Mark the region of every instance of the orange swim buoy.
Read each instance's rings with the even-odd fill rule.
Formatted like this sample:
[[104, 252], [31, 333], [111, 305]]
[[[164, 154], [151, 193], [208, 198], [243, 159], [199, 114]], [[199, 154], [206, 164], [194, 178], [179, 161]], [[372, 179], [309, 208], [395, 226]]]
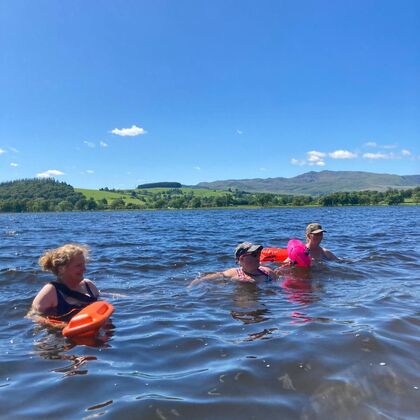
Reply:
[[114, 311], [113, 305], [104, 301], [98, 301], [93, 303], [92, 303], [84, 308], [74, 316], [71, 319], [67, 325], [63, 329], [62, 334], [66, 337], [93, 336], [97, 334], [99, 330], [105, 323], [107, 321]]
[[283, 248], [279, 248], [270, 247], [266, 248], [263, 248], [262, 252], [261, 250], [260, 262], [284, 262], [288, 257], [288, 250]]

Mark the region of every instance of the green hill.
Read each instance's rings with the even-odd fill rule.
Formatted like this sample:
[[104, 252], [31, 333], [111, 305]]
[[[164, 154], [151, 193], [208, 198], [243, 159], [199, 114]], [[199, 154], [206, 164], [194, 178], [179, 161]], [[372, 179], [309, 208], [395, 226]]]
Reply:
[[[226, 190], [219, 190], [194, 187], [158, 188], [147, 188], [127, 190], [117, 190], [106, 188], [99, 190], [74, 188], [70, 185], [51, 179], [26, 179], [0, 183], [0, 212], [90, 211], [99, 210], [160, 209], [187, 209], [233, 207], [318, 206], [369, 205], [396, 205], [404, 203], [414, 205], [420, 202], [420, 186], [409, 188], [403, 184], [416, 182], [418, 176], [404, 177], [377, 175], [371, 192], [361, 181], [367, 182], [364, 173], [354, 173], [338, 182], [336, 173], [325, 171], [321, 173], [312, 172], [293, 178], [293, 194], [281, 194], [262, 192], [246, 192], [231, 186]], [[297, 189], [302, 185], [311, 187], [317, 193], [324, 188], [335, 188], [333, 193], [317, 195], [297, 194]], [[364, 191], [355, 191], [357, 176], [359, 177], [358, 184]], [[397, 182], [399, 182], [399, 188], [389, 188]], [[342, 188], [352, 192], [339, 192], [337, 188]], [[378, 191], [385, 186], [389, 187], [384, 192]]]
[[75, 191], [71, 185], [50, 178], [48, 179], [26, 179], [0, 183], [0, 212], [30, 212], [53, 211], [70, 211], [74, 209], [83, 209], [82, 203], [86, 201], [83, 195]]
[[420, 185], [420, 175], [403, 176], [387, 174], [379, 174], [366, 172], [350, 171], [324, 171], [318, 172], [312, 171], [290, 178], [277, 177], [279, 178], [230, 180], [198, 183], [197, 187], [219, 190], [236, 189], [249, 192], [265, 192], [281, 194], [304, 195], [317, 195], [348, 191], [385, 191], [390, 188], [396, 188], [400, 189], [409, 188], [413, 188]]
[[26, 179], [0, 183], [0, 200], [17, 199], [31, 199], [60, 200], [65, 200], [76, 201], [83, 197], [75, 191], [71, 185], [50, 178], [46, 179]]

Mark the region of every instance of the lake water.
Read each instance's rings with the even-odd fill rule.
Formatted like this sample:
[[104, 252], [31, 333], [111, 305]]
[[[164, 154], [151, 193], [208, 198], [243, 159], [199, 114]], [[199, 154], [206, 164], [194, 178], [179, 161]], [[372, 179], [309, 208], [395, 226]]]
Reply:
[[[3, 418], [53, 418], [200, 419], [231, 418], [252, 419], [275, 418], [302, 419], [417, 419], [420, 411], [420, 360], [419, 207], [359, 207], [343, 208], [71, 213], [0, 214], [0, 316], [0, 413]], [[93, 280], [116, 309], [112, 319], [113, 326], [92, 345], [76, 345], [59, 334], [24, 317], [36, 293], [52, 276], [39, 270], [37, 259], [46, 250], [67, 242], [81, 242], [90, 245], [93, 254], [85, 276]], [[247, 240], [269, 246], [285, 246], [289, 238], [303, 238], [306, 223], [319, 221], [327, 231], [323, 244], [338, 255], [354, 260], [347, 263], [330, 263], [314, 267], [306, 277], [300, 274], [282, 277], [279, 281], [258, 286], [238, 284], [221, 280], [187, 289], [187, 285], [200, 273], [222, 270], [234, 266], [233, 250], [237, 243]]]

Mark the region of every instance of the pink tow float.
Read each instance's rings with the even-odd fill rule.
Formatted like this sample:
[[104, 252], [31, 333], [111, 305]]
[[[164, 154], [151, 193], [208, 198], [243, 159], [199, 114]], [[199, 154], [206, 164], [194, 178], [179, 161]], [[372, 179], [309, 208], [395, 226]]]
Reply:
[[305, 244], [298, 240], [293, 239], [288, 242], [287, 247], [288, 257], [291, 261], [295, 267], [309, 268], [311, 264], [311, 258], [309, 254], [309, 251]]

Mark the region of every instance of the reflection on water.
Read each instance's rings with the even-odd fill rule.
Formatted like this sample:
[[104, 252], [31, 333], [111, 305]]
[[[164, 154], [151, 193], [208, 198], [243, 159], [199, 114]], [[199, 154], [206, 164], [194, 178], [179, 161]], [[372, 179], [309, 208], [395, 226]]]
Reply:
[[281, 285], [289, 301], [301, 304], [305, 306], [320, 300], [321, 296], [319, 292], [322, 291], [322, 287], [313, 279], [309, 270], [293, 270], [284, 276]]
[[52, 371], [59, 373], [64, 373], [64, 376], [83, 375], [88, 373], [88, 369], [79, 369], [83, 366], [84, 367], [87, 361], [96, 360], [98, 359], [94, 356], [87, 356], [63, 355], [60, 359], [68, 361], [71, 363], [69, 365], [61, 368], [57, 368]]
[[233, 318], [241, 321], [246, 324], [257, 323], [265, 321], [269, 319], [266, 315], [268, 315], [269, 311], [268, 309], [256, 309], [258, 310], [250, 311], [237, 311], [231, 310], [231, 314]]
[[[420, 362], [418, 356], [420, 325], [418, 276], [420, 252], [417, 236], [413, 234], [418, 223], [418, 208], [360, 208], [331, 209], [280, 209], [258, 210], [44, 214], [0, 215], [0, 286], [0, 316], [4, 321], [0, 326], [0, 405], [7, 418], [89, 418], [104, 415], [114, 418], [288, 418], [295, 419], [354, 418], [417, 418], [419, 410]], [[71, 241], [85, 242], [92, 247], [92, 259], [87, 272], [116, 308], [112, 319], [117, 326], [104, 331], [94, 342], [78, 342], [64, 338], [59, 331], [34, 324], [24, 317], [35, 294], [50, 277], [38, 269], [37, 260], [44, 250]], [[317, 221], [326, 227], [325, 245], [352, 262], [319, 264], [308, 271], [289, 270], [276, 282], [258, 285], [246, 285], [229, 282], [215, 282], [188, 289], [187, 285], [201, 272], [217, 272], [232, 264], [232, 250], [236, 244], [248, 240], [274, 246], [284, 246], [290, 237], [301, 237], [307, 222]], [[17, 406], [16, 395], [26, 396]]]
[[80, 346], [84, 346], [102, 349], [111, 347], [109, 342], [115, 332], [115, 328], [110, 319], [101, 329], [97, 335], [93, 336], [66, 338], [62, 336], [61, 329], [52, 325], [44, 324], [39, 324], [34, 327], [34, 334], [37, 335], [43, 331], [48, 333], [34, 343], [33, 353], [42, 358], [48, 360], [63, 360], [71, 363], [67, 366], [53, 369], [54, 372], [60, 373], [64, 373], [64, 376], [82, 375], [86, 375], [88, 372], [86, 365], [88, 361], [97, 360], [97, 356], [86, 356], [71, 354], [65, 354]]

